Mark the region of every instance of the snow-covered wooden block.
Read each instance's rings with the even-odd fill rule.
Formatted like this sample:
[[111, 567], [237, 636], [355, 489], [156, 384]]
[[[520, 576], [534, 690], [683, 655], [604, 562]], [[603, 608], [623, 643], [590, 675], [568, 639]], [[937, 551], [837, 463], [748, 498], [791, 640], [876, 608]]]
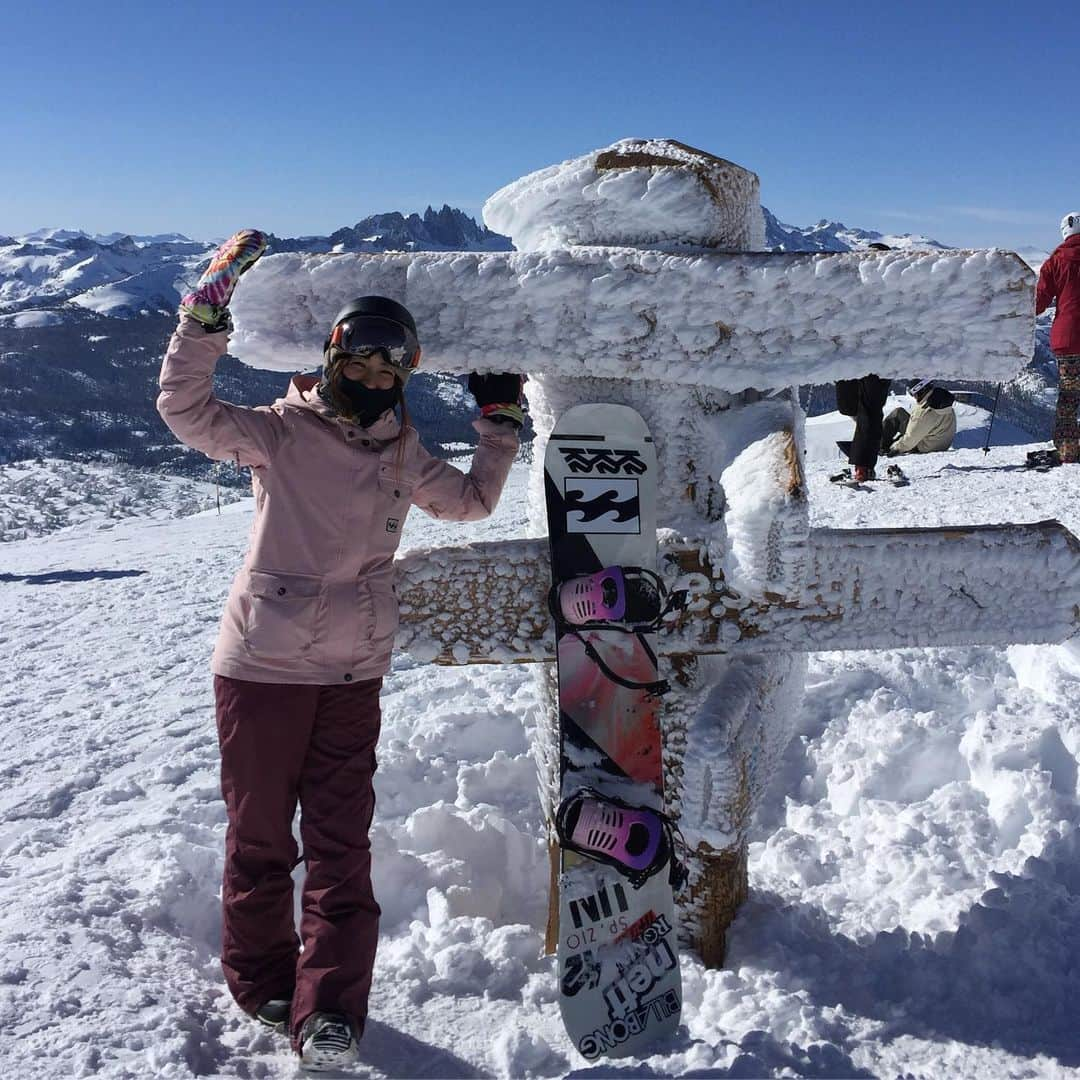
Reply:
[[[1080, 541], [1058, 522], [931, 529], [811, 530], [807, 550], [811, 570], [808, 583], [797, 593], [751, 595], [734, 589], [696, 546], [672, 545], [662, 548], [658, 567], [670, 586], [688, 589], [688, 609], [671, 615], [657, 642], [662, 655], [772, 653], [916, 646], [996, 645], [1060, 642], [1080, 630]], [[396, 561], [402, 621], [397, 646], [419, 659], [442, 664], [547, 662], [555, 659], [548, 598], [550, 579], [546, 538], [480, 543], [457, 548], [419, 549]], [[1031, 588], [1031, 574], [1038, 578], [1039, 589]]]
[[521, 250], [549, 250], [582, 246], [622, 245], [663, 250], [688, 247], [745, 251], [763, 250], [765, 241], [764, 220], [760, 204], [760, 181], [755, 173], [729, 161], [672, 139], [624, 139], [610, 146], [537, 171], [506, 185], [487, 200], [482, 211], [488, 227], [510, 236]]
[[[662, 537], [659, 568], [691, 601], [660, 638], [673, 691], [664, 698], [665, 797], [692, 848], [689, 885], [680, 902], [682, 933], [710, 964], [722, 961], [724, 933], [746, 891], [749, 823], [794, 728], [809, 649], [1060, 640], [1078, 625], [1077, 540], [1053, 525], [863, 534], [812, 532], [802, 468], [803, 416], [789, 387], [866, 375], [996, 381], [1013, 376], [1032, 355], [1034, 274], [1017, 256], [1001, 251], [898, 250], [819, 254], [766, 254], [757, 175], [739, 166], [670, 139], [631, 139], [540, 170], [497, 191], [484, 206], [485, 221], [515, 240], [516, 253], [270, 254], [246, 276], [232, 306], [237, 327], [229, 350], [253, 366], [291, 371], [320, 365], [324, 337], [343, 302], [373, 292], [403, 301], [416, 317], [428, 372], [525, 371], [535, 437], [528, 520], [534, 537], [545, 530], [541, 464], [551, 427], [570, 406], [608, 400], [637, 409], [654, 436], [658, 459], [657, 515]], [[402, 649], [439, 664], [553, 660], [546, 541], [534, 539], [413, 553], [398, 562]], [[537, 667], [545, 702], [534, 743], [542, 810], [553, 821], [560, 750], [551, 664]], [[1002, 581], [1029, 580], [1038, 573], [1042, 603], [1028, 603]], [[1028, 619], [1019, 630], [1014, 610], [1023, 602]]]
[[1033, 346], [1034, 274], [1016, 255], [1002, 251], [908, 251], [811, 254], [737, 252], [680, 254], [624, 248], [578, 247], [544, 252], [280, 255], [264, 257], [246, 277], [231, 306], [236, 324], [229, 352], [255, 367], [294, 371], [320, 365], [323, 341], [340, 306], [356, 295], [387, 295], [409, 306], [418, 324], [426, 371], [508, 370], [555, 376], [679, 382], [735, 392], [856, 377], [871, 370], [886, 378], [931, 370], [936, 377], [996, 381], [1013, 376], [1031, 357]]

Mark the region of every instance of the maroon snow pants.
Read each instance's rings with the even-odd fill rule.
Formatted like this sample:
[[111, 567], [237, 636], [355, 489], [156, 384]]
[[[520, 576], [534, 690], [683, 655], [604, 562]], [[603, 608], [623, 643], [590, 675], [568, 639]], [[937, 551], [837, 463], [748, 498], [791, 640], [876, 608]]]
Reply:
[[[369, 829], [374, 809], [375, 750], [380, 728], [380, 678], [349, 685], [320, 686], [256, 683], [216, 675], [214, 680], [221, 759], [221, 781], [228, 819], [223, 887], [222, 966], [229, 989], [240, 1007], [251, 1014], [268, 999], [293, 997], [291, 1028], [294, 1044], [305, 1019], [314, 1011], [338, 1011], [355, 1018], [362, 1031], [376, 951], [380, 910], [371, 889]], [[292, 824], [298, 801], [301, 809], [300, 829], [306, 873], [303, 889], [299, 940], [295, 926], [291, 871], [298, 859]]]

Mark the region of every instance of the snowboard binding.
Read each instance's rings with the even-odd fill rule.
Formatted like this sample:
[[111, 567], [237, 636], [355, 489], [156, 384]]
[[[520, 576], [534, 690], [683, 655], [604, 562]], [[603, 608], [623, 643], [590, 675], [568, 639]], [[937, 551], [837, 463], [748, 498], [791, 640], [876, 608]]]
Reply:
[[574, 851], [616, 868], [637, 888], [666, 866], [669, 870], [669, 881], [674, 889], [680, 888], [688, 876], [685, 867], [675, 856], [675, 826], [664, 813], [642, 807], [634, 807], [611, 796], [604, 796], [590, 787], [578, 791], [563, 801], [556, 814], [556, 830], [561, 848]]
[[558, 586], [558, 613], [566, 625], [616, 628], [631, 630], [656, 630], [663, 613], [661, 604], [664, 588], [657, 574], [642, 568], [611, 566], [593, 574], [574, 578]]
[[574, 635], [581, 643], [586, 654], [611, 681], [628, 688], [644, 690], [651, 697], [661, 696], [671, 688], [666, 679], [645, 683], [627, 679], [614, 672], [605, 662], [592, 643], [581, 631], [615, 631], [627, 633], [653, 633], [663, 628], [663, 618], [670, 612], [686, 606], [687, 590], [679, 590], [668, 595], [662, 580], [655, 572], [638, 567], [611, 566], [592, 574], [575, 577], [553, 587], [549, 595], [549, 607], [561, 633]]

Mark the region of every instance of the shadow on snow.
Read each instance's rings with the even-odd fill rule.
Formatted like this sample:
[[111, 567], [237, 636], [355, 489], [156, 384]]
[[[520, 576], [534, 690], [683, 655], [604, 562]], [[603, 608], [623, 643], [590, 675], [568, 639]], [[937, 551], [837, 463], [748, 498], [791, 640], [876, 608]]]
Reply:
[[145, 575], [149, 571], [141, 570], [63, 570], [34, 574], [18, 574], [0, 573], [0, 583], [21, 583], [33, 585], [44, 585], [95, 580], [111, 580]]
[[[788, 972], [821, 1008], [837, 1006], [884, 1023], [878, 1038], [886, 1041], [906, 1036], [932, 1041], [947, 1040], [1002, 1049], [1017, 1055], [1046, 1054], [1066, 1066], [1080, 1065], [1080, 1032], [1075, 1013], [1075, 990], [1080, 980], [1080, 834], [1073, 832], [1064, 837], [1053, 836], [1042, 856], [1028, 858], [1020, 874], [992, 873], [993, 886], [960, 918], [957, 930], [930, 934], [910, 933], [901, 927], [860, 942], [832, 930], [829, 916], [817, 906], [789, 902], [770, 892], [753, 893], [736, 924], [729, 966], [750, 963]], [[752, 940], [745, 935], [752, 923]]]

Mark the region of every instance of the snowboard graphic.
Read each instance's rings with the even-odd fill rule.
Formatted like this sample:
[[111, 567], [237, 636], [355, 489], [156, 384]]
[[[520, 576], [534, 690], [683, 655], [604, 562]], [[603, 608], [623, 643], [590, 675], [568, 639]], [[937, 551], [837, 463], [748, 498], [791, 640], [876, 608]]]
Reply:
[[[570, 623], [559, 613], [558, 588], [587, 575], [597, 575], [596, 588], [581, 586], [579, 605], [595, 598], [594, 610], [621, 612], [610, 580], [597, 573], [612, 567], [656, 569], [656, 455], [648, 429], [636, 410], [614, 404], [589, 404], [572, 407], [555, 425], [545, 456], [545, 481], [556, 628], [560, 721], [561, 821], [565, 814], [598, 853], [594, 858], [562, 845], [559, 884], [558, 966], [561, 1011], [569, 1036], [586, 1059], [641, 1054], [646, 1045], [675, 1031], [680, 1023], [681, 988], [672, 887], [667, 864], [647, 875], [632, 868], [648, 861], [651, 840], [659, 844], [659, 828], [638, 823], [664, 809], [659, 697], [641, 686], [657, 682], [655, 633], [587, 622]], [[631, 864], [616, 866], [600, 860], [618, 853]]]

